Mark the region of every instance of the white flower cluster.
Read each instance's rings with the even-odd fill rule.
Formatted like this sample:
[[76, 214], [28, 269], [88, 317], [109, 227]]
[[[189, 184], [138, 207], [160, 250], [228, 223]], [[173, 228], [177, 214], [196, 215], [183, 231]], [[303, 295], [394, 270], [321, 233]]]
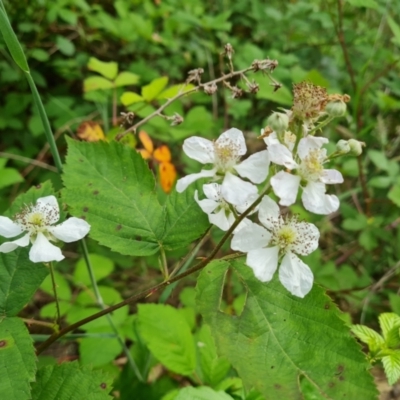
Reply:
[[[336, 211], [339, 206], [339, 200], [336, 195], [326, 193], [326, 186], [343, 182], [343, 177], [339, 171], [325, 167], [331, 158], [351, 152], [350, 143], [341, 143], [337, 148], [337, 152], [329, 156], [323, 145], [328, 144], [328, 139], [314, 135], [317, 129], [336, 117], [343, 116], [349, 96], [327, 95], [325, 89], [306, 83], [294, 87], [294, 106], [284, 113], [275, 113], [268, 119], [268, 126], [261, 134], [268, 148], [251, 155], [243, 161], [239, 160], [247, 151], [243, 133], [234, 127], [222, 134], [215, 142], [199, 137], [192, 137], [185, 140], [183, 150], [189, 157], [202, 163], [211, 165], [211, 169], [202, 169], [200, 173], [192, 174], [178, 180], [176, 188], [178, 192], [182, 192], [192, 183], [201, 178], [208, 178], [210, 182], [203, 185], [205, 199], [199, 200], [199, 193], [195, 191], [195, 199], [201, 208], [208, 216], [210, 222], [226, 232], [235, 221], [258, 197], [258, 184], [269, 183], [282, 206], [289, 206], [295, 203], [300, 189], [302, 203], [307, 210], [314, 213], [326, 215]], [[282, 216], [278, 205], [268, 195], [264, 196], [258, 209], [258, 218], [261, 225], [246, 218], [236, 227], [231, 244], [232, 249], [247, 253], [246, 264], [253, 269], [255, 276], [263, 282], [270, 281], [279, 264], [279, 278], [284, 287], [295, 296], [303, 297], [312, 289], [313, 275], [309, 268], [297, 255], [308, 255], [318, 247], [319, 232], [315, 225], [297, 220], [297, 216]], [[270, 176], [270, 163], [274, 164], [274, 174]], [[322, 117], [322, 124], [317, 124]]]
[[22, 235], [21, 237], [13, 241], [4, 243], [0, 245], [0, 252], [7, 253], [12, 251], [19, 247], [25, 247], [32, 243], [32, 246], [29, 253], [29, 257], [32, 262], [43, 262], [60, 261], [64, 258], [59, 247], [53, 245], [50, 241], [55, 241], [60, 240], [68, 243], [82, 239], [90, 230], [90, 225], [83, 219], [72, 217], [59, 225], [51, 226], [59, 221], [60, 215], [58, 203], [54, 196], [49, 196], [38, 199], [35, 205], [27, 206], [16, 216], [14, 221], [7, 217], [0, 216], [0, 235], [10, 238]]

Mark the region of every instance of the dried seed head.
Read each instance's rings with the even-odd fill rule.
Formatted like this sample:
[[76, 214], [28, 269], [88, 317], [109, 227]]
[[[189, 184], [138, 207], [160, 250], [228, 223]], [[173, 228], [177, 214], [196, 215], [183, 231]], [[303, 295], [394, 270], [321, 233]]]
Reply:
[[171, 126], [176, 126], [181, 124], [182, 122], [183, 124], [184, 118], [182, 116], [177, 113], [174, 113], [175, 114], [167, 119], [171, 120]]
[[258, 83], [253, 80], [253, 82], [251, 82], [247, 83], [247, 86], [249, 90], [249, 92], [254, 94], [258, 92], [259, 91], [259, 87]]
[[243, 93], [243, 90], [237, 87], [238, 86], [234, 86], [230, 88], [232, 93], [232, 98], [234, 99], [242, 97]]
[[200, 83], [201, 79], [201, 75], [204, 73], [204, 69], [202, 68], [198, 68], [196, 69], [190, 70], [188, 73], [187, 83], [194, 81]]
[[209, 95], [210, 95], [214, 94], [217, 90], [218, 88], [216, 84], [216, 83], [212, 82], [214, 83], [204, 85], [204, 92]]
[[135, 116], [136, 115], [132, 112], [130, 112], [124, 113], [126, 112], [121, 112], [120, 114], [122, 118], [122, 120], [121, 127], [125, 126], [123, 125], [131, 126], [133, 123]]
[[301, 82], [301, 83], [293, 85], [293, 89], [294, 97], [292, 110], [294, 115], [299, 118], [305, 120], [318, 118], [324, 110], [326, 105], [328, 101], [328, 95], [325, 88], [315, 85], [309, 82]]
[[234, 50], [231, 44], [229, 43], [228, 43], [224, 46], [224, 50], [223, 55], [224, 55], [230, 60], [231, 60], [234, 52]]
[[261, 71], [266, 71], [273, 72], [273, 70], [278, 66], [278, 62], [277, 60], [273, 60], [265, 59], [263, 60], [254, 60], [251, 66], [252, 67], [254, 72]]

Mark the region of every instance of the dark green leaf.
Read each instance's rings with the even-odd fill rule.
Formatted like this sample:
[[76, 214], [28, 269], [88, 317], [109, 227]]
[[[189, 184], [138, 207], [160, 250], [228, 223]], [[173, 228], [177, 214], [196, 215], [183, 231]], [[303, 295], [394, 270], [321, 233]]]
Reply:
[[94, 371], [87, 367], [80, 367], [77, 361], [69, 363], [62, 363], [61, 365], [47, 366], [40, 369], [37, 375], [36, 381], [32, 386], [32, 400], [81, 400], [110, 400], [113, 398], [107, 394], [112, 390], [112, 380], [100, 370]]
[[20, 318], [0, 318], [0, 390], [1, 398], [5, 400], [26, 400], [31, 399], [29, 383], [34, 381], [36, 368], [36, 358], [31, 337], [23, 322]]
[[[228, 359], [237, 370], [245, 385], [249, 388], [254, 387], [268, 398], [301, 399], [301, 394], [298, 381], [301, 376], [309, 380], [330, 399], [349, 398], [376, 399], [376, 391], [372, 378], [367, 371], [367, 364], [358, 344], [350, 335], [339, 315], [337, 308], [321, 289], [315, 286], [309, 294], [303, 299], [290, 295], [277, 279], [265, 284], [255, 278], [252, 271], [239, 260], [230, 263], [221, 260], [210, 263], [202, 272], [198, 279], [197, 292], [198, 306], [206, 322], [210, 327], [220, 354]], [[221, 296], [226, 273], [230, 266], [237, 273], [247, 291], [247, 300], [241, 316], [228, 315], [220, 311]]]

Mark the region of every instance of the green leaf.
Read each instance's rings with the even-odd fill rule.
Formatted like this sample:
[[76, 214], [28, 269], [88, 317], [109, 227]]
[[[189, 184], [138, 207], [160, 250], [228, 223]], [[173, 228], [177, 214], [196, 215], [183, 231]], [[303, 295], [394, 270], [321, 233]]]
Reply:
[[205, 213], [201, 212], [197, 204], [193, 199], [193, 187], [181, 193], [178, 193], [174, 190], [167, 198], [166, 204], [164, 208], [164, 215], [166, 213], [164, 233], [162, 239], [162, 243], [166, 250], [171, 250], [183, 247], [195, 240], [202, 233], [206, 230], [209, 225], [208, 219]]
[[112, 379], [101, 371], [97, 370], [94, 371], [87, 367], [80, 367], [77, 361], [58, 365], [49, 366], [39, 369], [37, 376], [36, 381], [32, 386], [32, 400], [70, 400], [74, 399], [97, 400], [110, 400], [113, 398], [107, 394], [112, 390]]
[[269, 100], [281, 105], [286, 106], [292, 106], [292, 95], [289, 89], [285, 86], [283, 86], [276, 91], [274, 91], [274, 87], [270, 85], [270, 81], [265, 78], [263, 79], [259, 79], [258, 84], [259, 82], [259, 90], [256, 95], [257, 99], [264, 99]]
[[16, 35], [15, 34], [11, 26], [7, 16], [3, 5], [1, 3], [0, 8], [0, 30], [9, 51], [13, 59], [18, 66], [25, 72], [29, 72], [29, 67], [25, 55]]
[[0, 170], [0, 189], [12, 185], [16, 183], [21, 182], [24, 180], [23, 178], [17, 170], [12, 168], [5, 168]]
[[368, 156], [378, 169], [386, 171], [390, 170], [389, 169], [389, 161], [384, 153], [380, 151], [374, 150], [369, 150], [368, 152]]
[[383, 334], [383, 337], [386, 339], [389, 332], [394, 328], [399, 328], [400, 326], [400, 316], [394, 313], [383, 313], [378, 316], [380, 326]]
[[[89, 254], [89, 258], [95, 275], [96, 281], [97, 282], [106, 277], [112, 273], [114, 269], [114, 265], [113, 261], [106, 257], [100, 255], [94, 254]], [[74, 284], [79, 285], [92, 286], [85, 260], [82, 258], [77, 262], [74, 274]]]
[[20, 318], [4, 318], [0, 320], [0, 388], [1, 398], [9, 400], [26, 400], [31, 399], [29, 383], [34, 381], [36, 368], [36, 358], [34, 349], [30, 335], [23, 322]]
[[129, 72], [121, 72], [116, 78], [113, 84], [117, 87], [124, 86], [133, 85], [139, 82], [139, 76], [133, 73]]
[[347, 2], [351, 5], [355, 7], [363, 7], [367, 8], [378, 9], [379, 7], [378, 3], [374, 0], [347, 0]]
[[197, 336], [197, 340], [198, 352], [200, 356], [200, 364], [203, 377], [202, 382], [213, 387], [225, 378], [230, 368], [230, 364], [226, 359], [218, 357], [214, 341], [211, 335], [210, 329], [208, 325], [203, 324]]
[[168, 77], [161, 77], [154, 80], [149, 84], [145, 86], [142, 87], [142, 89], [141, 93], [144, 99], [148, 102], [150, 102], [156, 98], [161, 92], [164, 89], [168, 82]]
[[198, 387], [186, 387], [180, 390], [174, 400], [234, 400], [231, 396], [226, 393], [222, 391], [215, 391], [209, 387], [203, 386]]
[[127, 91], [122, 94], [120, 99], [123, 105], [128, 106], [132, 104], [145, 101], [145, 99], [139, 95], [133, 92], [129, 91]]
[[189, 91], [194, 88], [194, 85], [190, 84], [179, 84], [170, 87], [165, 90], [160, 94], [156, 97], [159, 99], [165, 99], [167, 100], [171, 98], [176, 96], [179, 93], [185, 93]]
[[351, 330], [360, 340], [368, 345], [370, 351], [374, 353], [381, 349], [385, 342], [383, 337], [378, 333], [374, 330], [364, 325], [352, 325]]
[[113, 80], [116, 78], [118, 71], [118, 64], [115, 62], [103, 62], [92, 56], [89, 60], [88, 65], [88, 69], [99, 73], [104, 77], [108, 79], [109, 80]]
[[[56, 284], [57, 292], [58, 299], [63, 300], [69, 301], [72, 295], [69, 283], [62, 274], [55, 270], [54, 272], [54, 276]], [[42, 283], [40, 289], [52, 296], [54, 296], [54, 292], [52, 280], [49, 273]]]
[[183, 315], [177, 310], [169, 305], [151, 304], [138, 304], [138, 325], [140, 334], [154, 356], [167, 368], [173, 372], [183, 375], [191, 375], [194, 371], [196, 364], [196, 357], [194, 341], [190, 328]]
[[97, 77], [93, 76], [88, 78], [84, 80], [84, 89], [83, 87], [84, 92], [88, 92], [90, 91], [110, 89], [114, 87], [113, 82], [110, 81], [102, 77]]
[[72, 41], [60, 35], [57, 35], [56, 38], [55, 42], [61, 53], [67, 56], [72, 56], [75, 52], [75, 46]]
[[388, 15], [387, 20], [388, 24], [391, 29], [394, 36], [394, 38], [393, 39], [396, 44], [400, 45], [400, 26], [389, 16]]
[[47, 267], [41, 263], [34, 263], [29, 260], [29, 248], [19, 248], [9, 253], [0, 253], [0, 316], [16, 316], [29, 301], [49, 272]]
[[382, 356], [382, 361], [384, 368], [386, 376], [387, 376], [389, 385], [393, 385], [400, 377], [400, 351], [398, 350], [397, 350], [392, 352], [393, 353], [387, 356], [383, 357]]
[[393, 203], [399, 207], [400, 207], [400, 184], [395, 184], [390, 190], [388, 193], [388, 199], [392, 201]]
[[160, 247], [170, 250], [186, 246], [200, 236], [209, 226], [208, 219], [198, 206], [193, 197], [193, 188], [180, 195], [174, 191], [168, 198], [165, 207], [160, 206], [154, 190], [155, 186], [154, 176], [141, 156], [134, 150], [118, 142], [106, 143], [85, 143], [67, 139], [69, 147], [63, 178], [66, 188], [63, 192], [64, 199], [71, 208], [71, 213], [76, 216], [86, 218], [91, 225], [91, 237], [115, 251], [128, 255], [144, 256], [156, 253]]
[[[366, 370], [367, 364], [359, 346], [349, 334], [348, 330], [339, 317], [339, 312], [328, 296], [317, 286], [303, 299], [290, 295], [277, 278], [268, 283], [262, 283], [254, 277], [253, 271], [239, 260], [230, 262], [219, 260], [211, 263], [202, 271], [198, 279], [197, 290], [198, 307], [206, 323], [209, 324], [220, 355], [226, 357], [237, 370], [247, 388], [253, 387], [269, 398], [296, 399], [301, 398], [298, 379], [302, 376], [310, 381], [328, 398], [349, 398], [376, 399], [376, 391], [372, 378]], [[223, 289], [225, 277], [229, 266], [237, 273], [247, 292], [247, 300], [240, 316], [231, 316], [220, 311], [221, 294]]]

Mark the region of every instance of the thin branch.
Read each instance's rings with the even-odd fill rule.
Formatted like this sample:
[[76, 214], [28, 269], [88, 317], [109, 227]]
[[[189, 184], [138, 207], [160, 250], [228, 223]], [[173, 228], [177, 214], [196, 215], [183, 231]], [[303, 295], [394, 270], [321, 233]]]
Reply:
[[337, 0], [338, 16], [338, 23], [336, 27], [336, 31], [340, 45], [341, 46], [345, 62], [351, 82], [354, 94], [357, 90], [357, 85], [355, 77], [355, 73], [353, 67], [351, 63], [349, 54], [344, 35], [343, 26], [343, 15], [342, 0]]
[[[206, 83], [200, 83], [196, 86], [192, 88], [185, 91], [184, 89], [186, 85], [184, 85], [180, 92], [176, 95], [168, 100], [156, 110], [129, 128], [125, 131], [117, 135], [116, 138], [117, 141], [121, 140], [124, 136], [131, 132], [136, 132], [137, 128], [138, 128], [153, 118], [160, 115], [168, 106], [180, 98], [187, 95], [195, 92], [207, 86], [213, 85], [222, 82], [224, 82], [237, 76], [242, 76], [246, 73], [250, 71], [256, 72], [261, 70], [265, 72], [268, 70], [272, 72], [273, 70], [279, 63], [275, 60], [260, 60], [262, 61], [255, 60], [252, 65], [246, 68], [239, 71], [233, 71], [229, 73], [218, 78], [212, 80]], [[271, 76], [268, 77], [273, 80]]]
[[143, 299], [172, 283], [173, 283], [202, 269], [214, 259], [223, 245], [239, 224], [261, 201], [263, 197], [269, 190], [269, 183], [261, 192], [256, 201], [245, 210], [224, 235], [221, 240], [212, 251], [209, 256], [191, 268], [168, 280], [154, 286], [128, 298], [123, 301], [94, 314], [75, 323], [53, 334], [37, 348], [37, 354], [41, 353], [59, 338], [76, 329], [88, 323], [112, 312], [126, 305], [135, 303], [139, 300]]
[[0, 157], [11, 159], [27, 163], [45, 169], [49, 170], [53, 172], [58, 172], [57, 168], [50, 165], [46, 163], [40, 161], [15, 154], [8, 153], [4, 152], [0, 152]]

